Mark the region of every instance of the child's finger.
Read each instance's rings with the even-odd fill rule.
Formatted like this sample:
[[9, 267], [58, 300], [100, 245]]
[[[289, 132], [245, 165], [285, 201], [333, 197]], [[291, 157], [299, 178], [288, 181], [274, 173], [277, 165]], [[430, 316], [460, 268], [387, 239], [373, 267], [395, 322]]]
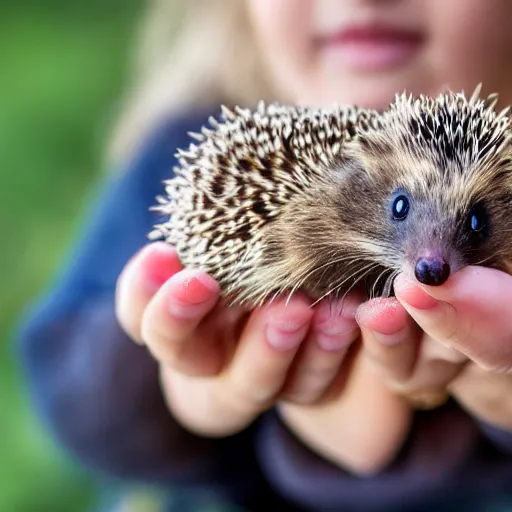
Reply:
[[395, 383], [401, 383], [411, 379], [415, 366], [422, 333], [407, 312], [395, 298], [375, 299], [361, 305], [358, 310], [356, 318], [361, 328], [363, 343], [366, 355], [376, 364], [384, 378]]
[[423, 287], [400, 274], [395, 281], [395, 289], [397, 297], [415, 320], [431, 337], [462, 353], [478, 364], [490, 370], [503, 371], [512, 367], [512, 317], [509, 310], [509, 305], [512, 301], [512, 277], [496, 270], [473, 267], [468, 267], [456, 273], [442, 287]]
[[316, 309], [308, 335], [293, 363], [292, 368], [280, 397], [284, 401], [299, 404], [311, 404], [317, 402], [323, 396], [337, 376], [348, 349], [360, 334], [359, 328], [354, 318], [355, 310], [361, 301], [357, 297], [349, 296], [341, 304], [325, 300]]
[[418, 408], [429, 408], [439, 405], [445, 401], [448, 395], [446, 389], [451, 380], [459, 373], [465, 364], [466, 357], [439, 343], [423, 333], [400, 303], [395, 299], [376, 299], [360, 306], [357, 317], [361, 327], [365, 353], [378, 368], [392, 390], [405, 396]]
[[270, 405], [283, 386], [290, 366], [301, 344], [305, 338], [314, 312], [306, 298], [296, 295], [287, 304], [285, 299], [278, 299], [269, 305], [253, 311], [240, 337], [237, 349], [217, 388], [223, 396], [230, 396], [230, 410], [237, 411], [243, 415], [255, 415]]
[[173, 247], [163, 242], [157, 242], [146, 246], [137, 253], [127, 264], [117, 281], [116, 294], [116, 313], [119, 323], [131, 338], [138, 343], [142, 343], [141, 324], [143, 313], [152, 298], [161, 286], [171, 277], [183, 268]]
[[403, 306], [416, 321], [426, 333], [441, 342], [450, 345], [456, 340], [465, 336], [467, 327], [464, 323], [461, 323], [453, 305], [447, 302], [439, 301], [430, 295], [416, 282], [401, 274], [395, 280], [395, 291], [397, 298]]
[[407, 381], [388, 383], [389, 387], [397, 393], [407, 397], [416, 409], [431, 409], [444, 404], [449, 397], [449, 386], [464, 368], [467, 362], [466, 357], [441, 344], [427, 335], [422, 336], [413, 373]]
[[203, 333], [201, 337], [196, 336], [200, 324], [212, 311], [218, 300], [220, 292], [219, 284], [211, 277], [202, 271], [191, 269], [184, 269], [166, 282], [153, 297], [143, 313], [141, 327], [141, 335], [149, 349], [159, 362], [180, 371], [202, 374], [209, 374], [219, 369], [222, 356], [215, 342], [216, 332]]
[[174, 415], [191, 430], [205, 436], [225, 436], [238, 432], [254, 420], [262, 411], [271, 406], [282, 387], [288, 370], [301, 343], [306, 335], [313, 312], [306, 300], [294, 296], [287, 306], [284, 300], [279, 300], [266, 307], [260, 308], [252, 312], [241, 334], [235, 351], [229, 363], [220, 374], [204, 378], [198, 378], [179, 373], [168, 367], [162, 366], [164, 393]]
[[277, 300], [271, 304], [253, 311], [243, 329], [232, 357], [221, 373], [203, 378], [199, 378], [177, 372], [170, 367], [162, 366], [162, 379], [164, 394], [173, 413], [187, 428], [203, 436], [225, 436], [238, 432], [254, 420], [262, 411], [271, 406], [282, 387], [289, 368], [297, 351], [307, 332], [313, 312], [305, 298], [293, 297], [286, 306], [286, 300]]

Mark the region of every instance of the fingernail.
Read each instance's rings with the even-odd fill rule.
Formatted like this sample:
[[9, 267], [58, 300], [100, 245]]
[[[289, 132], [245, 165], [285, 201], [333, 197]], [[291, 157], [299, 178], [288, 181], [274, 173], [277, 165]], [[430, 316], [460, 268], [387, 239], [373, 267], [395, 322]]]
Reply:
[[323, 350], [331, 352], [341, 350], [346, 348], [357, 338], [358, 332], [355, 328], [347, 331], [339, 333], [338, 335], [326, 335], [322, 333], [318, 333], [316, 337], [317, 343]]
[[378, 330], [374, 329], [371, 332], [378, 343], [383, 345], [388, 346], [398, 345], [404, 338], [403, 334], [404, 330], [403, 324], [398, 316], [398, 318], [391, 318], [389, 322], [380, 322]]
[[165, 282], [182, 269], [182, 267], [178, 259], [174, 257], [176, 253], [170, 247], [158, 245], [147, 248], [152, 251], [151, 257], [145, 270], [143, 278], [144, 284], [153, 291], [159, 289]]
[[314, 320], [314, 337], [318, 346], [324, 350], [329, 351], [336, 351], [347, 347], [358, 335], [359, 329], [354, 319], [359, 302], [352, 300], [344, 300], [342, 301], [324, 301], [316, 309]]
[[335, 351], [345, 348], [353, 342], [359, 334], [359, 330], [355, 322], [342, 317], [333, 318], [318, 325], [315, 335], [317, 343], [323, 350], [330, 351]]
[[144, 277], [144, 283], [148, 288], [158, 290], [172, 275], [169, 269], [160, 267], [158, 267], [148, 271]]
[[400, 304], [398, 300], [393, 298], [376, 298], [362, 305], [358, 311], [357, 316], [358, 323], [371, 334], [376, 341], [389, 346], [398, 344], [402, 338], [399, 334], [403, 331], [408, 314]]
[[186, 276], [179, 286], [179, 290], [180, 300], [186, 303], [193, 304], [200, 304], [212, 299], [212, 294], [219, 293], [219, 285], [215, 280], [206, 274], [200, 273], [201, 274]]
[[179, 282], [177, 283], [169, 305], [170, 310], [173, 315], [183, 317], [192, 317], [202, 313], [201, 306], [211, 300], [215, 294], [219, 292], [219, 285], [214, 279], [207, 275], [202, 273], [197, 275], [188, 275], [181, 277]]
[[278, 323], [271, 323], [267, 326], [266, 333], [266, 337], [269, 344], [274, 348], [281, 351], [294, 349], [300, 345], [308, 329], [308, 323], [300, 322], [280, 322]]
[[424, 310], [433, 309], [438, 304], [438, 300], [428, 294], [417, 284], [403, 275], [400, 275], [395, 281], [395, 291], [398, 297], [414, 308]]

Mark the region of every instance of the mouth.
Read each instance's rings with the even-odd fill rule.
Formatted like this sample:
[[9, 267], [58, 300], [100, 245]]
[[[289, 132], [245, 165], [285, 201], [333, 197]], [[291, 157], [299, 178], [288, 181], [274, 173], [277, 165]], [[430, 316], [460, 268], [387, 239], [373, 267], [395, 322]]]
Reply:
[[425, 42], [426, 38], [421, 32], [388, 25], [374, 23], [362, 25], [351, 25], [325, 35], [316, 38], [317, 47], [327, 59], [333, 60], [350, 69], [361, 72], [379, 72], [392, 70], [406, 65], [418, 54]]

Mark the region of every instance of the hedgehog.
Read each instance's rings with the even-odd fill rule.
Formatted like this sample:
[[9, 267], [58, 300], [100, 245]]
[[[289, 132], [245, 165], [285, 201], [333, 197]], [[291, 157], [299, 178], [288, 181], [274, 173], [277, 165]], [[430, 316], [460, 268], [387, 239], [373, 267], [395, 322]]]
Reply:
[[369, 297], [393, 296], [392, 281], [401, 272], [407, 272], [422, 284], [438, 286], [466, 265], [484, 265], [510, 273], [512, 249], [512, 194], [511, 123], [508, 109], [497, 110], [498, 94], [480, 97], [480, 86], [467, 98], [464, 92], [447, 91], [434, 97], [398, 93], [389, 107], [381, 112], [355, 107], [314, 108], [261, 103], [254, 109], [222, 107], [221, 116], [208, 119], [211, 126], [191, 135], [194, 141], [187, 150], [178, 150], [174, 176], [164, 182], [164, 192], [153, 209], [162, 217], [150, 234], [151, 240], [162, 239], [175, 247], [184, 266], [203, 269], [218, 281], [226, 302], [252, 308], [281, 295], [302, 291], [316, 303], [325, 298], [338, 299], [357, 286], [363, 286]]

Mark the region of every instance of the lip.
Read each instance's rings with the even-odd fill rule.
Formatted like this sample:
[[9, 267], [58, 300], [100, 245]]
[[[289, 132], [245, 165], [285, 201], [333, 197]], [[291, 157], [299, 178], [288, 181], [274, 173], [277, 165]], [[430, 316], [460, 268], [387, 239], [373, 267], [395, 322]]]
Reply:
[[327, 35], [317, 38], [317, 45], [326, 58], [335, 60], [347, 67], [357, 71], [370, 72], [385, 71], [404, 66], [416, 56], [425, 41], [425, 37], [421, 32], [382, 24], [368, 24], [366, 25], [352, 25]]

